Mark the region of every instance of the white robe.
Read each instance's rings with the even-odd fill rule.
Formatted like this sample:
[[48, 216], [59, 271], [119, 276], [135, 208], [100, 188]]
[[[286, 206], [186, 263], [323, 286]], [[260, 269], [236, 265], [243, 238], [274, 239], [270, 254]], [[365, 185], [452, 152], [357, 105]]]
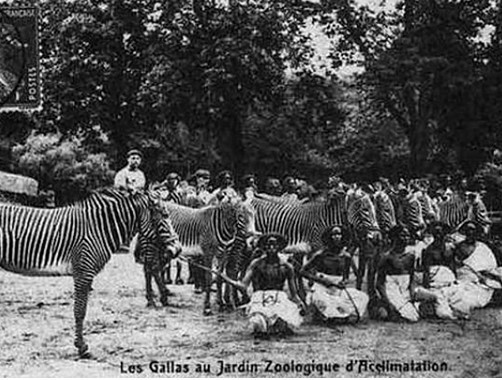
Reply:
[[[363, 292], [353, 288], [340, 289], [336, 287], [328, 287], [315, 282], [307, 296], [307, 303], [315, 306], [325, 319], [337, 318], [342, 319], [354, 316], [360, 318], [364, 316], [366, 312], [369, 300], [368, 295]], [[331, 276], [323, 274], [323, 276], [328, 278], [335, 283], [339, 283], [342, 279], [342, 276]]]
[[300, 326], [304, 318], [300, 314], [300, 310], [299, 306], [290, 300], [285, 291], [271, 290], [264, 291], [256, 291], [252, 294], [250, 303], [247, 306], [247, 312], [252, 330], [262, 332], [270, 332], [273, 325], [277, 322], [279, 318], [286, 322], [289, 328], [294, 329]]

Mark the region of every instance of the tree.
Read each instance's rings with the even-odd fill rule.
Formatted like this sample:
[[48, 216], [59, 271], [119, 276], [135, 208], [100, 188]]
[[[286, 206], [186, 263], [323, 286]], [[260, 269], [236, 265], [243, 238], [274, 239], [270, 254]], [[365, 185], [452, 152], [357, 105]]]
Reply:
[[46, 190], [51, 188], [55, 190], [59, 203], [67, 203], [81, 198], [89, 194], [94, 189], [112, 184], [114, 173], [110, 168], [105, 154], [88, 153], [83, 144], [83, 138], [74, 137], [66, 138], [61, 134], [40, 134], [32, 133], [27, 139], [25, 144], [20, 144], [14, 147], [13, 153], [16, 158], [18, 169], [21, 173], [37, 179], [41, 189]]
[[[475, 117], [474, 113], [466, 114], [465, 110], [472, 110], [477, 99], [470, 97], [474, 89], [480, 90], [479, 72], [483, 64], [484, 49], [476, 39], [481, 29], [490, 23], [491, 4], [487, 1], [444, 1], [434, 0], [424, 1], [406, 0], [398, 3], [398, 8], [390, 10], [385, 8], [376, 11], [366, 7], [360, 7], [353, 1], [345, 0], [332, 5], [324, 4], [324, 14], [331, 15], [322, 20], [329, 33], [341, 33], [338, 58], [359, 58], [366, 68], [363, 79], [377, 102], [385, 106], [407, 136], [410, 149], [410, 168], [416, 176], [432, 169], [437, 156], [449, 156], [452, 149], [455, 153], [457, 162], [464, 166], [476, 166], [480, 159], [475, 157], [469, 162], [465, 160], [465, 150], [473, 152], [469, 147], [479, 149], [486, 142], [479, 138], [480, 134], [474, 132], [480, 124], [471, 122]], [[452, 148], [452, 136], [458, 139], [459, 135], [467, 137]]]

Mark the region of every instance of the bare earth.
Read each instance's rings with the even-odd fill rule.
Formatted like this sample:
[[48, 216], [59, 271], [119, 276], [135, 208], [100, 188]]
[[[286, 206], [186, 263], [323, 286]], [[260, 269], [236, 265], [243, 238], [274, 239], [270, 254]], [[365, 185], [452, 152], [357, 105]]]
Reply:
[[[218, 314], [214, 305], [215, 316], [206, 317], [202, 316], [202, 295], [194, 295], [191, 285], [172, 286], [171, 308], [146, 309], [142, 269], [128, 255], [116, 255], [95, 281], [85, 326], [87, 341], [97, 360], [78, 360], [73, 345], [74, 326], [72, 293], [73, 283], [71, 277], [26, 277], [5, 272], [0, 273], [0, 376], [9, 377], [117, 377], [125, 376], [190, 377], [212, 376], [231, 377], [347, 377], [388, 376], [397, 377], [485, 377], [502, 376], [502, 309], [492, 307], [477, 311], [469, 322], [423, 321], [415, 325], [368, 321], [355, 326], [344, 326], [329, 328], [306, 323], [296, 336], [281, 339], [255, 340], [247, 330], [246, 320], [241, 311]], [[386, 372], [358, 371], [362, 359], [374, 364], [387, 360], [391, 363], [408, 363], [412, 360], [447, 364], [447, 372]], [[233, 371], [220, 374], [220, 363], [235, 365]], [[140, 369], [142, 373], [126, 374], [122, 372]], [[210, 372], [197, 372], [198, 364]], [[354, 365], [352, 371], [347, 366], [351, 361]], [[174, 372], [178, 367], [188, 372]], [[323, 368], [311, 364], [325, 364]]]

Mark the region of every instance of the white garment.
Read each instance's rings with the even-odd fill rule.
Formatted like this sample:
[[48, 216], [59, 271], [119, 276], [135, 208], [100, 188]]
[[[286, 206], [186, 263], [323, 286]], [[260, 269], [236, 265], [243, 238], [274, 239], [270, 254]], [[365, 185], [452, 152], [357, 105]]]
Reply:
[[494, 271], [497, 265], [496, 260], [491, 250], [483, 243], [477, 242], [476, 247], [472, 254], [462, 262], [464, 265], [457, 270], [457, 279], [450, 269], [444, 266], [434, 266], [430, 267], [431, 289], [426, 289], [438, 297], [435, 303], [437, 316], [441, 318], [453, 319], [457, 316], [468, 317], [473, 309], [485, 307], [491, 300], [494, 290], [493, 288], [486, 285], [481, 281], [482, 277], [480, 271]]
[[123, 188], [129, 190], [136, 190], [136, 191], [145, 189], [146, 183], [146, 179], [143, 172], [138, 169], [134, 170], [130, 170], [128, 166], [118, 172], [115, 177], [114, 184], [115, 187]]
[[[337, 318], [341, 319], [353, 316], [361, 318], [365, 315], [369, 300], [368, 295], [363, 292], [353, 288], [340, 289], [336, 287], [328, 287], [315, 282], [307, 296], [307, 304], [314, 305], [317, 309], [326, 319]], [[327, 277], [335, 283], [342, 281], [342, 276], [330, 276], [323, 274], [324, 277]]]
[[409, 288], [410, 284], [410, 274], [403, 274], [401, 275], [387, 275], [385, 282], [385, 289], [389, 303], [394, 307], [403, 318], [411, 322], [417, 322], [419, 319], [419, 315], [417, 305], [411, 301], [411, 293]]
[[250, 303], [247, 306], [247, 313], [249, 317], [250, 323], [254, 331], [269, 332], [272, 326], [276, 323], [279, 318], [286, 322], [289, 328], [293, 329], [299, 327], [303, 320], [298, 305], [291, 301], [285, 291], [271, 290], [264, 291], [256, 291], [252, 294]]

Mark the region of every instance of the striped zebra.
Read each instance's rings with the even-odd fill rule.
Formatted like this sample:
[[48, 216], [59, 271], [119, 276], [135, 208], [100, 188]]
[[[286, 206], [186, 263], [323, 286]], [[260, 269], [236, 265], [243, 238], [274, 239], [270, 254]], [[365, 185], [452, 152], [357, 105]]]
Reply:
[[481, 197], [478, 193], [469, 193], [466, 199], [457, 194], [455, 194], [447, 200], [438, 203], [439, 213], [439, 220], [449, 225], [452, 229], [457, 230], [467, 221], [471, 220], [476, 222], [482, 229], [485, 234], [487, 234], [492, 223], [488, 215], [487, 210]]
[[[254, 212], [249, 202], [227, 203], [196, 209], [169, 202], [159, 201], [161, 207], [166, 210], [172, 221], [174, 228], [178, 235], [182, 248], [183, 255], [192, 259], [201, 258], [202, 265], [212, 269], [213, 259], [216, 258], [219, 271], [223, 272], [228, 258], [227, 253], [232, 247], [238, 232], [247, 237], [255, 235], [254, 222]], [[202, 278], [201, 284], [205, 290], [204, 315], [211, 315], [210, 292], [212, 277], [211, 273], [197, 269], [195, 276], [196, 282]], [[222, 306], [221, 280], [218, 284], [217, 302]]]
[[[94, 277], [99, 273], [122, 244], [128, 243], [135, 232], [139, 232], [139, 244], [147, 250], [151, 239], [155, 239], [156, 230], [152, 224], [150, 198], [144, 194], [126, 194], [116, 189], [106, 189], [91, 194], [87, 199], [65, 207], [46, 209], [4, 204], [0, 204], [0, 267], [8, 271], [31, 276], [55, 276], [72, 275], [74, 280], [74, 314], [76, 326], [75, 337], [75, 345], [81, 358], [91, 357], [83, 337], [83, 326], [87, 308], [88, 298]], [[169, 240], [167, 248], [173, 243]]]
[[[370, 197], [360, 190], [351, 190], [344, 196], [331, 197], [326, 203], [318, 201], [299, 204], [272, 201], [268, 199], [261, 199], [258, 195], [250, 201], [256, 212], [256, 230], [260, 233], [277, 233], [285, 236], [288, 242], [285, 252], [293, 254], [294, 265], [299, 268], [307, 255], [322, 248], [323, 244], [322, 235], [328, 228], [334, 225], [342, 225], [351, 227], [353, 236], [361, 242], [367, 239], [371, 240], [379, 234], [379, 227], [376, 220], [375, 209]], [[238, 269], [233, 271], [243, 274], [251, 259], [251, 255], [244, 250], [241, 250], [242, 254], [238, 259]]]
[[338, 224], [352, 227], [353, 232], [360, 231], [371, 234], [379, 229], [375, 213], [375, 208], [369, 196], [361, 191], [353, 191], [344, 196], [331, 198], [328, 202], [310, 202], [299, 204], [293, 204], [285, 202], [277, 202], [266, 199], [261, 199], [257, 196], [251, 200], [251, 205], [256, 209], [256, 231], [263, 233], [276, 233], [284, 235], [289, 243], [285, 250], [289, 253], [296, 253], [307, 254], [322, 247], [321, 237], [328, 227]]
[[[171, 220], [165, 210], [156, 204], [152, 209], [152, 223], [156, 233], [154, 237], [145, 242], [146, 246], [137, 245], [134, 254], [137, 262], [143, 264], [146, 286], [147, 307], [155, 307], [154, 294], [152, 286], [152, 277], [155, 281], [160, 292], [160, 301], [163, 306], [167, 306], [169, 293], [163, 280], [162, 272], [167, 265], [181, 252], [181, 245], [173, 226]], [[164, 250], [166, 246], [170, 247], [168, 251]]]
[[375, 209], [377, 222], [382, 232], [387, 233], [397, 224], [395, 209], [390, 196], [386, 192], [382, 190], [377, 190], [373, 195], [373, 200], [375, 205]]
[[401, 194], [391, 196], [396, 212], [396, 219], [398, 224], [404, 225], [408, 228], [410, 232], [416, 233], [425, 227], [425, 222], [422, 208], [422, 204], [417, 193], [412, 193], [408, 192], [405, 194], [401, 193]]

